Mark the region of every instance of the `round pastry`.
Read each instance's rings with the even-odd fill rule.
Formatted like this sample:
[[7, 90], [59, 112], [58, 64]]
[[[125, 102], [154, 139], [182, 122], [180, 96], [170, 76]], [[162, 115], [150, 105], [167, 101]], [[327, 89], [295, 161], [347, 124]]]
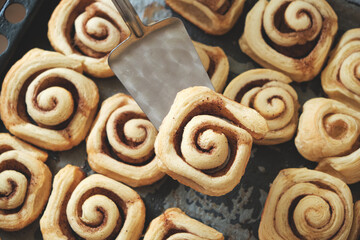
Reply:
[[295, 145], [302, 156], [311, 161], [320, 162], [316, 169], [320, 171], [326, 172], [339, 178], [349, 184], [360, 181], [360, 144], [359, 140], [360, 132], [360, 113], [335, 100], [322, 98], [315, 98], [306, 102], [303, 107], [303, 112], [299, 120], [298, 133], [295, 139]]
[[210, 46], [197, 42], [193, 41], [196, 50], [210, 78], [216, 92], [222, 92], [225, 86], [227, 79], [229, 71], [229, 63], [226, 55], [223, 50], [219, 47], [214, 47]]
[[338, 44], [331, 54], [331, 57], [327, 66], [321, 74], [321, 81], [323, 89], [330, 98], [340, 101], [360, 111], [360, 28], [347, 31], [343, 36]]
[[94, 82], [82, 75], [82, 67], [81, 63], [56, 52], [51, 52], [38, 49], [33, 49], [28, 52], [17, 62], [12, 67], [7, 74], [3, 82], [1, 93], [1, 117], [5, 126], [11, 133], [20, 138], [42, 148], [55, 151], [67, 150], [79, 144], [85, 137], [90, 127], [93, 120], [99, 99], [98, 90]]
[[164, 118], [155, 142], [155, 153], [161, 159], [159, 163], [161, 170], [180, 182], [204, 194], [218, 196], [228, 193], [240, 182], [250, 156], [252, 141], [252, 137], [260, 139], [265, 135], [268, 129], [265, 119], [254, 110], [241, 105], [205, 87], [192, 87], [178, 93], [168, 115]]
[[17, 150], [31, 155], [35, 158], [43, 162], [47, 161], [48, 155], [46, 152], [36, 148], [31, 145], [26, 143], [15, 137], [7, 133], [0, 133], [0, 153], [2, 153], [13, 150]]
[[235, 24], [242, 12], [245, 0], [166, 0], [166, 3], [175, 11], [207, 33], [215, 35], [222, 35], [228, 32]]
[[134, 240], [139, 239], [144, 226], [145, 216], [145, 206], [139, 195], [132, 189], [116, 181], [101, 175], [95, 174], [85, 178], [85, 174], [77, 167], [68, 165], [57, 173], [54, 179], [53, 189], [43, 216], [40, 221], [40, 227], [44, 239], [111, 239]]
[[43, 210], [50, 194], [52, 177], [51, 172], [45, 164], [26, 151], [12, 150], [0, 154], [0, 229], [7, 231], [16, 231], [22, 229], [27, 226], [40, 216]]
[[360, 201], [357, 201], [354, 206], [354, 218], [350, 233], [348, 240], [358, 240], [360, 237]]
[[163, 214], [152, 220], [144, 236], [144, 240], [161, 240], [165, 239], [170, 240], [223, 240], [224, 238], [223, 234], [210, 227], [205, 225], [197, 220], [193, 219], [188, 216], [178, 208], [171, 208], [166, 210]]
[[318, 171], [303, 168], [301, 169], [286, 169], [281, 171], [272, 184], [265, 205], [262, 215], [259, 230], [259, 240], [272, 239], [282, 239], [286, 240], [305, 239], [347, 239], [350, 231], [353, 219], [353, 207], [351, 191], [347, 185], [339, 179]]
[[157, 165], [158, 159], [155, 155], [154, 150], [154, 144], [157, 134], [157, 130], [148, 119], [133, 99], [133, 97], [120, 93], [111, 97], [104, 101], [87, 140], [87, 146], [88, 160], [89, 164], [93, 170], [104, 175], [127, 184], [134, 187], [153, 184], [165, 175], [159, 169]]
[[48, 37], [52, 46], [55, 50], [83, 63], [85, 72], [95, 77], [102, 78], [110, 77], [114, 75], [109, 66], [107, 60], [110, 51], [123, 41], [129, 37], [130, 31], [113, 4], [110, 0], [62, 0], [54, 11], [48, 24]]
[[297, 92], [288, 84], [292, 82], [290, 78], [279, 72], [267, 69], [254, 69], [241, 74], [232, 80], [225, 90], [224, 95], [225, 96], [240, 103], [245, 106], [253, 108], [259, 112], [267, 121], [269, 132], [265, 135], [264, 139], [258, 140], [254, 140], [255, 143], [265, 145], [270, 145], [282, 143], [290, 140], [293, 136], [296, 130], [298, 121], [298, 112], [299, 106]]
[[272, 0], [269, 2], [266, 0], [259, 0], [247, 15], [243, 34], [239, 41], [240, 46], [242, 51], [248, 55], [255, 61], [264, 67], [276, 70], [284, 73], [295, 81], [302, 82], [311, 80], [320, 72], [326, 58], [331, 47], [334, 36], [336, 34], [338, 27], [336, 14], [326, 0]]

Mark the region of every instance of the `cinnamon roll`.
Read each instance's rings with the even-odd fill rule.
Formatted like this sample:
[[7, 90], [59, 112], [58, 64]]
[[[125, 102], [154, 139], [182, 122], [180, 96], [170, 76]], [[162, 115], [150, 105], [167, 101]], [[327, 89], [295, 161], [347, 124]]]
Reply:
[[209, 34], [216, 35], [222, 35], [228, 32], [235, 24], [242, 12], [245, 0], [166, 0], [166, 3], [175, 11], [204, 31]]
[[254, 110], [241, 105], [205, 87], [192, 87], [178, 93], [168, 115], [164, 118], [155, 142], [155, 152], [160, 159], [159, 166], [163, 171], [181, 183], [207, 195], [219, 196], [230, 192], [240, 181], [249, 159], [252, 143], [252, 137], [259, 139], [265, 136], [268, 129], [265, 119]]
[[1, 93], [1, 117], [5, 126], [11, 133], [20, 138], [42, 148], [55, 151], [67, 150], [79, 144], [85, 137], [90, 127], [95, 114], [99, 98], [98, 90], [94, 82], [82, 75], [82, 67], [81, 63], [56, 52], [51, 52], [38, 49], [33, 49], [28, 52], [17, 62], [12, 67], [7, 74], [3, 82]]
[[208, 46], [204, 44], [197, 42], [193, 41], [196, 50], [203, 64], [203, 65], [209, 76], [216, 92], [222, 92], [225, 86], [229, 72], [229, 63], [226, 55], [220, 47], [216, 47]]
[[321, 74], [321, 81], [323, 89], [330, 98], [340, 101], [353, 108], [360, 110], [360, 28], [347, 31], [343, 36], [338, 44], [331, 54], [331, 57], [327, 66]]
[[35, 157], [34, 154], [29, 154], [27, 151], [11, 150], [0, 154], [0, 229], [7, 231], [16, 231], [24, 228], [37, 219], [42, 212], [48, 199], [50, 193], [52, 176], [50, 171], [46, 165]]
[[353, 207], [351, 191], [346, 184], [339, 179], [318, 171], [303, 168], [301, 169], [286, 169], [281, 171], [272, 184], [265, 205], [262, 215], [259, 230], [259, 240], [272, 239], [282, 239], [286, 240], [299, 239], [347, 239], [353, 219]]
[[123, 41], [129, 37], [130, 32], [126, 24], [110, 0], [62, 0], [54, 11], [48, 24], [48, 37], [53, 48], [57, 51], [77, 60], [81, 61], [84, 65], [84, 71], [94, 77], [103, 78], [109, 77], [114, 75], [109, 66], [107, 60], [110, 51]]
[[188, 216], [178, 208], [171, 208], [166, 210], [163, 214], [151, 221], [150, 225], [145, 234], [144, 240], [165, 240], [163, 239], [172, 240], [223, 240], [224, 238], [223, 234], [210, 227], [205, 225], [197, 220], [193, 219]]
[[294, 81], [301, 82], [312, 80], [320, 71], [326, 59], [338, 27], [336, 14], [326, 0], [269, 0], [259, 0], [248, 14], [246, 18], [244, 32], [239, 41], [241, 50], [262, 66], [282, 72], [291, 77]]
[[265, 145], [270, 145], [282, 143], [290, 140], [296, 131], [298, 119], [298, 112], [299, 106], [297, 92], [289, 85], [292, 81], [289, 77], [279, 72], [267, 69], [254, 69], [241, 74], [231, 81], [225, 90], [224, 95], [248, 107], [254, 108], [256, 110], [267, 120], [269, 131], [262, 140], [254, 140], [255, 143]]
[[358, 240], [360, 237], [360, 201], [357, 201], [354, 206], [354, 217], [353, 222], [348, 240]]
[[57, 173], [54, 179], [53, 189], [46, 209], [40, 221], [40, 227], [44, 239], [110, 239], [135, 240], [139, 238], [143, 229], [145, 217], [145, 206], [139, 195], [132, 189], [116, 181], [101, 175], [95, 174], [85, 178], [85, 174], [78, 167], [67, 165]]
[[319, 162], [316, 169], [330, 174], [342, 179], [344, 181], [349, 184], [360, 181], [360, 144], [359, 140], [360, 134], [360, 113], [335, 100], [322, 98], [315, 98], [306, 102], [303, 108], [303, 112], [299, 120], [298, 134], [295, 139], [295, 145], [302, 156], [311, 161]]
[[43, 162], [47, 161], [48, 155], [46, 152], [36, 148], [31, 145], [26, 143], [15, 137], [7, 133], [0, 133], [0, 154], [1, 154], [8, 151], [15, 150], [21, 151], [31, 155], [35, 158]]
[[149, 185], [162, 178], [164, 175], [157, 166], [158, 159], [155, 155], [154, 150], [154, 143], [157, 135], [157, 131], [133, 99], [133, 97], [120, 93], [111, 97], [104, 101], [87, 140], [87, 144], [88, 162], [92, 169], [97, 172], [134, 187], [145, 185]]

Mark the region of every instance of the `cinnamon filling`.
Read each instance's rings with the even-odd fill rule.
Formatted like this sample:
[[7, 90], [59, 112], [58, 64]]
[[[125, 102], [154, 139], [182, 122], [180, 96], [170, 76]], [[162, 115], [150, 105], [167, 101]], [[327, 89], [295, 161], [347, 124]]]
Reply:
[[217, 64], [217, 62], [212, 58], [215, 56], [210, 56], [210, 62], [209, 67], [207, 71], [209, 78], [211, 79], [215, 71]]
[[[119, 152], [112, 148], [107, 138], [106, 129], [104, 129], [102, 133], [102, 152], [121, 162], [129, 164], [129, 163], [135, 166], [143, 166], [151, 162], [155, 156], [154, 148], [147, 155], [143, 157], [138, 159], [134, 159], [127, 156]], [[116, 128], [117, 135], [120, 141], [131, 149], [134, 149], [140, 146], [144, 142], [137, 142], [127, 138], [124, 133], [124, 127], [125, 123], [132, 119], [144, 119], [148, 120], [145, 114], [139, 114], [132, 112], [125, 112], [120, 116], [122, 117], [117, 119]], [[145, 140], [147, 137], [145, 135]]]
[[66, 209], [71, 195], [78, 184], [78, 182], [74, 183], [73, 182], [67, 191], [67, 195], [66, 193], [63, 200], [62, 199], [62, 204], [60, 210], [59, 218], [59, 222], [58, 225], [59, 225], [62, 232], [68, 239], [73, 240], [77, 239], [81, 239], [72, 229], [67, 219]]
[[[325, 128], [326, 132], [330, 135], [329, 136], [335, 139], [339, 139], [343, 138], [346, 133], [348, 129], [348, 127], [347, 125], [344, 121], [340, 120], [336, 120], [338, 121], [331, 123], [333, 124], [324, 124]], [[324, 123], [325, 123], [326, 119], [326, 116], [324, 119]]]
[[[67, 39], [70, 46], [72, 46], [74, 52], [83, 55], [95, 58], [102, 58], [107, 56], [110, 52], [99, 52], [92, 49], [85, 45], [77, 38], [74, 24], [75, 20], [78, 16], [84, 12], [87, 12], [89, 19], [95, 16], [102, 18], [106, 20], [118, 28], [121, 35], [121, 41], [124, 41], [128, 36], [121, 31], [121, 27], [102, 10], [91, 4], [97, 1], [93, 0], [87, 1], [81, 1], [79, 4], [70, 15], [67, 24], [65, 31], [65, 35]], [[103, 40], [108, 37], [108, 30], [104, 28], [101, 32], [101, 34], [88, 34], [89, 39], [95, 42]], [[85, 25], [82, 26], [85, 28]], [[86, 33], [86, 31], [83, 32]]]
[[[95, 195], [103, 195], [107, 197], [113, 201], [117, 206], [120, 213], [120, 216], [118, 220], [115, 228], [112, 233], [111, 233], [107, 239], [115, 239], [118, 235], [123, 225], [124, 219], [126, 219], [127, 212], [126, 207], [126, 203], [118, 196], [114, 193], [106, 189], [98, 187], [89, 190], [80, 197], [79, 203], [77, 207], [77, 211], [78, 217], [82, 216], [82, 205], [84, 204], [85, 200]], [[91, 226], [83, 222], [81, 223], [90, 228], [93, 228], [94, 232], [96, 229], [101, 228], [102, 225], [106, 223], [107, 215], [107, 213], [103, 213], [103, 222], [94, 228]]]
[[[26, 187], [28, 188], [30, 184], [34, 184], [31, 180], [31, 173], [28, 168], [24, 165], [13, 159], [9, 159], [11, 160], [6, 160], [1, 162], [0, 165], [0, 173], [7, 170], [13, 170], [19, 172], [24, 175], [27, 179], [28, 186]], [[12, 185], [12, 190], [10, 194], [9, 195], [1, 194], [0, 192], [0, 198], [4, 197], [6, 198], [10, 198], [14, 195], [17, 190], [18, 186], [15, 181], [14, 183], [11, 179], [7, 181]], [[20, 211], [24, 204], [23, 202], [20, 206], [14, 209], [7, 210], [5, 209], [1, 209], [2, 214], [7, 215], [16, 213]]]
[[[179, 157], [183, 158], [181, 150], [181, 143], [184, 129], [187, 124], [194, 116], [201, 115], [210, 115], [228, 120], [234, 124], [241, 127], [245, 129], [240, 123], [234, 116], [234, 115], [223, 106], [224, 103], [219, 99], [218, 101], [214, 100], [213, 102], [204, 102], [205, 100], [194, 108], [184, 119], [176, 133], [173, 139], [175, 149]], [[212, 169], [204, 170], [203, 172], [211, 176], [215, 177], [225, 175], [231, 167], [235, 159], [237, 142], [239, 141], [232, 132], [217, 126], [211, 126], [207, 128], [208, 129], [210, 128], [216, 131], [220, 132], [226, 135], [229, 144], [230, 150], [230, 157], [225, 166], [221, 166], [221, 169]], [[211, 149], [205, 150], [201, 149], [199, 145], [195, 147], [206, 154], [211, 153]], [[207, 129], [203, 129], [199, 129], [195, 136], [197, 136]]]
[[[307, 57], [313, 50], [316, 46], [320, 39], [321, 35], [321, 33], [312, 41], [307, 42], [303, 45], [299, 45], [299, 44], [293, 46], [287, 47], [282, 46], [278, 45], [271, 40], [267, 35], [263, 27], [262, 29], [262, 34], [263, 38], [266, 42], [269, 45], [278, 52], [286, 56], [296, 59], [301, 59]], [[277, 29], [282, 33], [290, 33], [294, 32], [287, 24], [284, 18], [286, 9], [290, 2], [284, 4], [279, 8], [274, 17], [274, 24]]]
[[[56, 86], [61, 87], [69, 91], [73, 97], [74, 103], [74, 111], [68, 119], [62, 123], [55, 126], [49, 126], [37, 123], [33, 120], [27, 112], [25, 99], [27, 90], [32, 81], [40, 74], [47, 70], [45, 69], [34, 74], [26, 80], [21, 89], [19, 95], [17, 107], [17, 113], [25, 122], [29, 122], [35, 125], [46, 128], [56, 130], [64, 130], [68, 125], [71, 121], [77, 112], [81, 113], [86, 111], [85, 106], [86, 108], [86, 103], [84, 103], [82, 99], [79, 98], [78, 92], [75, 86], [69, 81], [65, 79], [61, 78], [49, 78], [40, 85], [38, 87], [35, 91], [35, 96], [33, 96], [33, 105], [40, 111], [47, 111], [43, 109], [37, 104], [36, 99], [37, 95], [42, 91], [50, 87]], [[54, 101], [55, 106], [57, 101]]]
[[14, 148], [10, 146], [6, 145], [0, 145], [0, 154], [4, 153], [8, 151], [14, 150]]
[[240, 103], [243, 97], [247, 92], [256, 87], [261, 87], [271, 81], [268, 79], [258, 79], [260, 80], [253, 81], [247, 84], [242, 88], [241, 89], [237, 94], [235, 98], [235, 101], [239, 103]]

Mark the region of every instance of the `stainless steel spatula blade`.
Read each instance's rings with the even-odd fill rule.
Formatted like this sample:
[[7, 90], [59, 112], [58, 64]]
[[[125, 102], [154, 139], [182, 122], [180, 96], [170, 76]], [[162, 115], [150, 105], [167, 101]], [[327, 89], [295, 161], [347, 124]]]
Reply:
[[186, 88], [193, 86], [206, 86], [213, 89], [211, 82], [206, 72], [190, 38], [181, 20], [176, 18], [169, 18], [149, 26], [144, 26], [128, 0], [112, 0], [125, 20], [128, 24], [132, 32], [129, 38], [112, 51], [109, 57], [108, 61], [111, 68], [115, 74], [139, 105], [157, 129], [168, 112], [177, 93]]

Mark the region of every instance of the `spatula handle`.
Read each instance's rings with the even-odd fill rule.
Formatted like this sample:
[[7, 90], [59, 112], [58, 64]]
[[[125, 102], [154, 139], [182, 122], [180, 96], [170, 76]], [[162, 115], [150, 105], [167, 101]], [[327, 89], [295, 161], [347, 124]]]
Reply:
[[131, 30], [135, 35], [135, 36], [139, 38], [143, 36], [144, 34], [144, 26], [143, 24], [129, 0], [112, 0], [114, 4], [123, 18], [127, 23], [129, 26]]

